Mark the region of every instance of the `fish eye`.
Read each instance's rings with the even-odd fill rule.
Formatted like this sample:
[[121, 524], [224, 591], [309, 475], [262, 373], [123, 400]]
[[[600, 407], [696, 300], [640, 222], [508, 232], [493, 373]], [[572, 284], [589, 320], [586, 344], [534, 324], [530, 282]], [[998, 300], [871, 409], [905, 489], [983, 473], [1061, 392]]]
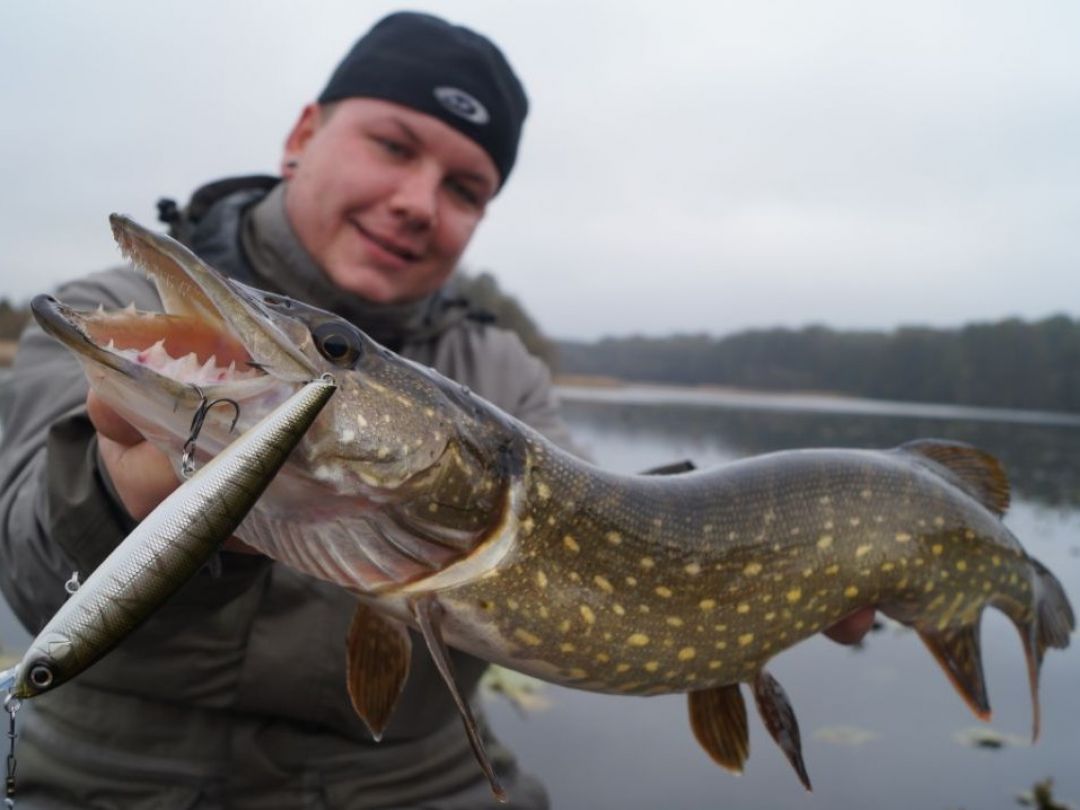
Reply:
[[361, 347], [357, 338], [348, 329], [337, 323], [327, 323], [318, 327], [313, 331], [312, 335], [319, 352], [327, 359], [339, 366], [352, 367], [361, 354]]

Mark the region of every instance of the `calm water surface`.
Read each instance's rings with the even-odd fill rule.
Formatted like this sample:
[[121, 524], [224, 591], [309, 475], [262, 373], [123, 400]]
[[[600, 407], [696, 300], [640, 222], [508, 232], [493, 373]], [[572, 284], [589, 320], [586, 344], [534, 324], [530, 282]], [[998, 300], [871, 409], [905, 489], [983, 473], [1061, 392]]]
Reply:
[[[786, 688], [801, 724], [806, 762], [816, 790], [807, 795], [751, 709], [751, 755], [744, 776], [734, 777], [712, 764], [691, 736], [684, 697], [631, 698], [594, 695], [550, 686], [543, 688], [551, 706], [521, 716], [499, 697], [489, 698], [486, 709], [501, 737], [517, 752], [524, 766], [545, 779], [557, 809], [619, 808], [649, 810], [882, 808], [940, 810], [1018, 807], [1015, 795], [1052, 776], [1057, 797], [1080, 807], [1080, 647], [1048, 653], [1042, 679], [1043, 735], [1034, 748], [1027, 743], [1031, 719], [1023, 654], [1011, 624], [991, 610], [983, 621], [984, 658], [994, 719], [989, 728], [1008, 736], [1002, 749], [977, 749], [957, 739], [980, 724], [968, 711], [915, 635], [891, 623], [871, 635], [862, 649], [853, 650], [816, 638], [778, 656], [769, 669]], [[1080, 605], [1080, 417], [923, 406], [901, 406], [845, 400], [636, 389], [614, 391], [564, 390], [567, 416], [577, 441], [603, 466], [630, 472], [688, 457], [703, 467], [773, 450], [813, 446], [889, 447], [916, 437], [939, 437], [972, 442], [1000, 456], [1010, 473], [1015, 497], [1006, 521], [1029, 550], [1059, 575], [1074, 605]], [[23, 645], [26, 634], [0, 609], [0, 641], [7, 651]]]
[[[1028, 744], [1031, 720], [1026, 671], [1016, 631], [1000, 613], [986, 612], [981, 637], [994, 722], [984, 726], [967, 709], [914, 633], [891, 623], [871, 635], [862, 649], [851, 650], [817, 637], [776, 657], [769, 668], [786, 689], [801, 723], [805, 758], [815, 791], [807, 795], [750, 707], [751, 755], [744, 774], [735, 778], [713, 764], [691, 736], [684, 697], [613, 698], [546, 686], [551, 708], [521, 718], [500, 699], [489, 700], [489, 711], [501, 736], [548, 785], [557, 808], [629, 808], [675, 810], [742, 808], [817, 810], [841, 808], [1017, 808], [1016, 794], [1051, 776], [1056, 797], [1080, 805], [1080, 646], [1048, 653], [1042, 676], [1043, 732], [1035, 747]], [[1080, 606], [1080, 417], [929, 406], [910, 406], [842, 400], [642, 389], [602, 391], [569, 388], [563, 392], [567, 416], [577, 441], [603, 466], [629, 472], [688, 457], [703, 467], [773, 450], [815, 446], [890, 447], [920, 436], [970, 441], [994, 452], [1007, 465], [1013, 485], [1013, 505], [1005, 521], [1030, 551], [1059, 575], [1074, 605]], [[1004, 748], [977, 749], [959, 739], [976, 727], [987, 727], [1007, 736]]]

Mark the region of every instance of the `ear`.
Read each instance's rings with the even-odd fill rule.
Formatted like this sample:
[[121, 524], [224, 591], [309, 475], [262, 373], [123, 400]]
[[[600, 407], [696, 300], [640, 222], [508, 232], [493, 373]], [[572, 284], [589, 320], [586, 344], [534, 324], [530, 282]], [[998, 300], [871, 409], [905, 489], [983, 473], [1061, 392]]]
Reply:
[[302, 155], [311, 139], [322, 124], [322, 110], [317, 103], [312, 102], [306, 105], [301, 112], [299, 117], [286, 139], [280, 167], [282, 176], [286, 180], [291, 179], [295, 172]]

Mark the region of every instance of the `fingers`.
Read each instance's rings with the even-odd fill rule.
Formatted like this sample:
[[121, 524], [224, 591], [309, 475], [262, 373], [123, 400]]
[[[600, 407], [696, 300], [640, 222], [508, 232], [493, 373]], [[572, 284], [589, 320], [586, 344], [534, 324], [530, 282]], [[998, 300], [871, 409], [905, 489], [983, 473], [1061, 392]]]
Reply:
[[99, 434], [125, 446], [132, 446], [144, 441], [144, 437], [130, 424], [91, 390], [87, 397], [87, 411], [91, 422]]
[[165, 454], [145, 441], [127, 445], [99, 433], [98, 445], [100, 458], [123, 505], [133, 519], [142, 520], [169, 494], [180, 485], [171, 463]]
[[849, 645], [858, 643], [872, 627], [876, 611], [871, 607], [867, 607], [854, 612], [824, 631], [826, 636], [836, 642]]

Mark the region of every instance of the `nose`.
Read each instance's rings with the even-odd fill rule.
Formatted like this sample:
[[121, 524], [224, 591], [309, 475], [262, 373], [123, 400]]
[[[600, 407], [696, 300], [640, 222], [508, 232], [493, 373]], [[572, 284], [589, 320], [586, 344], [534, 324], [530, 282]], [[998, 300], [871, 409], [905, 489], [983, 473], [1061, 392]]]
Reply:
[[409, 230], [420, 232], [431, 229], [436, 222], [438, 207], [438, 194], [441, 178], [435, 167], [417, 164], [402, 174], [390, 201], [391, 210], [406, 226]]

